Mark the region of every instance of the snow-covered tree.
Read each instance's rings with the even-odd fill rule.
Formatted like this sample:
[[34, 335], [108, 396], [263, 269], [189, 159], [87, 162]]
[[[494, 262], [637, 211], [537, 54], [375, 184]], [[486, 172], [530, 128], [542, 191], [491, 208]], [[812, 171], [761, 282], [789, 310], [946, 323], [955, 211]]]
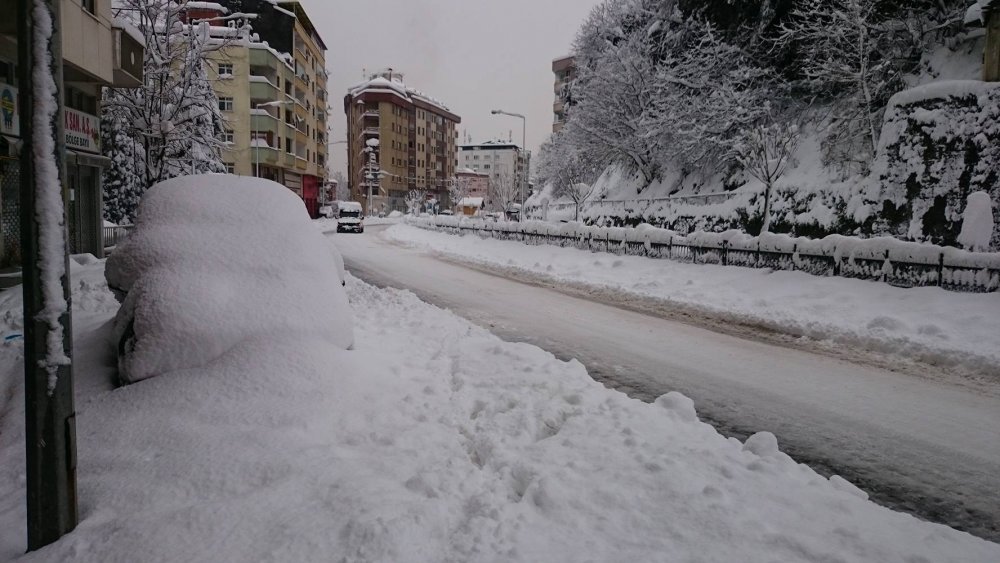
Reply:
[[455, 207], [466, 197], [469, 192], [470, 179], [466, 177], [455, 177], [448, 185], [448, 190], [451, 206]]
[[108, 98], [116, 95], [115, 90], [104, 90], [105, 102], [102, 106], [101, 124], [102, 146], [103, 154], [110, 159], [110, 165], [103, 170], [102, 185], [103, 185], [104, 219], [117, 224], [130, 224], [134, 222], [139, 200], [146, 189], [144, 172], [145, 158], [143, 145], [132, 135], [127, 117], [115, 111], [116, 105], [107, 103]]
[[407, 207], [408, 213], [412, 215], [416, 215], [420, 213], [422, 207], [426, 201], [425, 191], [413, 189], [408, 192], [404, 201]]
[[222, 128], [222, 119], [217, 98], [205, 72], [206, 61], [209, 53], [223, 49], [242, 29], [236, 28], [224, 37], [212, 36], [208, 23], [186, 21], [184, 17], [188, 2], [184, 0], [116, 0], [114, 10], [117, 16], [126, 20], [143, 36], [145, 42], [144, 85], [133, 89], [117, 89], [105, 99], [106, 110], [129, 125], [128, 132], [143, 148], [144, 164], [141, 168], [143, 189], [168, 178], [193, 172], [224, 172], [219, 135]]
[[898, 63], [911, 55], [915, 39], [900, 21], [886, 18], [881, 0], [800, 0], [788, 19], [781, 24], [777, 46], [791, 46], [798, 54], [803, 84], [808, 90], [833, 102], [832, 122], [834, 126], [828, 145], [833, 161], [857, 161], [866, 169], [878, 145], [882, 116], [888, 98], [903, 87], [902, 79], [904, 68]]
[[774, 183], [786, 172], [798, 142], [799, 134], [798, 128], [795, 124], [772, 123], [758, 125], [745, 131], [738, 144], [738, 159], [745, 172], [765, 185], [762, 232], [769, 232], [771, 220], [771, 205]]
[[554, 196], [567, 198], [574, 202], [576, 209], [576, 217], [578, 221], [582, 203], [593, 194], [595, 181], [600, 175], [606, 163], [590, 158], [567, 139], [567, 135], [562, 131], [553, 135], [551, 139], [541, 147], [537, 167], [537, 175], [542, 184], [552, 186]]
[[513, 209], [513, 205], [519, 201], [521, 181], [514, 172], [504, 169], [491, 177], [489, 183], [489, 202], [493, 211], [507, 212]]

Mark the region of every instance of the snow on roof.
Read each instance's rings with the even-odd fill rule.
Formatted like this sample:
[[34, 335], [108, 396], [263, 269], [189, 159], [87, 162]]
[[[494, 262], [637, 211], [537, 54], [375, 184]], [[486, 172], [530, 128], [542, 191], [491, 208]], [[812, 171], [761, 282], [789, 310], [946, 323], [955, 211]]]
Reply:
[[997, 84], [975, 80], [952, 80], [934, 82], [908, 89], [898, 93], [891, 97], [887, 107], [912, 104], [929, 99], [955, 97], [963, 97], [971, 95], [979, 96], [997, 88]]
[[218, 3], [213, 2], [195, 1], [190, 1], [185, 4], [185, 8], [192, 9], [214, 10], [224, 14], [228, 14], [230, 10]]
[[362, 205], [358, 202], [352, 201], [342, 201], [338, 203], [339, 210], [350, 211], [362, 211], [363, 209]]
[[349, 94], [353, 97], [357, 97], [364, 92], [375, 91], [388, 91], [395, 94], [412, 103], [414, 99], [419, 100], [448, 112], [451, 110], [442, 102], [420, 91], [405, 85], [401, 80], [393, 79], [391, 80], [379, 75], [349, 88]]
[[459, 202], [459, 206], [464, 207], [483, 207], [484, 197], [464, 197]]
[[127, 34], [134, 40], [144, 46], [145, 46], [145, 38], [143, 34], [132, 22], [125, 18], [116, 15], [112, 20], [112, 26], [117, 29], [120, 29]]

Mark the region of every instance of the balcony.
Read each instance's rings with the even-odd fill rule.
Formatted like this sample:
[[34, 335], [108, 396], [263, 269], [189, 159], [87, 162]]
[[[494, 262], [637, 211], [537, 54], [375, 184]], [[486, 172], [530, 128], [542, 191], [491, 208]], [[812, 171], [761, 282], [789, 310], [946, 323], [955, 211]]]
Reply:
[[372, 118], [379, 119], [380, 115], [379, 111], [375, 110], [367, 110], [369, 111], [365, 111], [362, 115], [363, 118]]
[[281, 93], [280, 89], [265, 77], [262, 76], [250, 75], [250, 95], [252, 99], [267, 100], [276, 100], [280, 98]]
[[281, 151], [275, 148], [262, 145], [253, 145], [250, 151], [251, 162], [254, 163], [258, 162], [263, 165], [280, 166], [281, 164]]
[[363, 135], [372, 136], [380, 136], [380, 129], [376, 127], [365, 127], [362, 132]]
[[113, 55], [114, 59], [113, 74], [114, 81], [112, 85], [116, 87], [127, 87], [132, 88], [142, 86], [144, 75], [143, 69], [145, 48], [140, 36], [135, 32], [130, 32], [116, 26], [113, 30]]

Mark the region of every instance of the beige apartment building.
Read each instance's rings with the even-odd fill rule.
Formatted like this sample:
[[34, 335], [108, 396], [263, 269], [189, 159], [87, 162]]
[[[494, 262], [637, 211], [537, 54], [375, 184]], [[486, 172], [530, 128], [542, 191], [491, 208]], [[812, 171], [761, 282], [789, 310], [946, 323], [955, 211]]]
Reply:
[[[117, 25], [111, 10], [112, 0], [64, 0], [59, 4], [62, 43], [65, 116], [66, 175], [65, 182], [70, 252], [103, 256], [101, 171], [110, 163], [101, 153], [99, 106], [102, 86], [135, 87], [142, 85], [144, 48], [143, 40]], [[5, 15], [0, 21], [0, 183], [0, 267], [20, 266], [20, 165], [22, 128], [26, 126], [18, 106], [18, 76], [24, 69], [18, 68], [17, 1], [1, 0], [0, 11]]]
[[316, 217], [328, 179], [328, 125], [325, 59], [326, 46], [299, 2], [270, 2], [266, 0], [224, 0], [214, 3], [199, 3], [197, 10], [189, 10], [190, 19], [211, 20], [236, 10], [257, 15], [251, 22], [251, 36], [245, 41], [232, 41], [223, 49], [212, 54], [213, 64], [210, 73], [227, 126], [223, 139], [227, 145], [222, 155], [229, 171], [234, 174], [264, 177], [283, 184], [302, 198], [311, 215]]
[[576, 72], [575, 61], [575, 57], [571, 56], [565, 56], [553, 60], [552, 65], [552, 70], [555, 76], [554, 93], [555, 97], [553, 107], [554, 116], [553, 123], [553, 133], [558, 132], [562, 128], [565, 121], [566, 113], [565, 101], [567, 90], [569, 85], [575, 77]]
[[388, 69], [371, 76], [370, 80], [351, 88], [344, 99], [344, 109], [347, 117], [348, 165], [352, 199], [363, 203], [368, 214], [388, 213], [392, 211], [406, 211], [405, 199], [410, 190], [421, 191], [429, 202], [436, 202], [441, 210], [451, 207], [448, 192], [450, 183], [455, 181], [457, 126], [462, 120], [441, 102], [405, 84], [401, 73]]

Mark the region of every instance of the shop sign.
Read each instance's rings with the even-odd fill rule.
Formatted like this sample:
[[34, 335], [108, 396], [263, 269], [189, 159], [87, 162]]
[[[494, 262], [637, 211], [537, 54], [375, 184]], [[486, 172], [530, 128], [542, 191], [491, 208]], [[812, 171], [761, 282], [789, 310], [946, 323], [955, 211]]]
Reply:
[[20, 136], [20, 130], [18, 110], [18, 89], [6, 84], [0, 83], [0, 132], [5, 135]]
[[99, 154], [101, 151], [100, 122], [98, 117], [65, 107], [64, 113], [65, 117], [65, 142], [66, 149]]

